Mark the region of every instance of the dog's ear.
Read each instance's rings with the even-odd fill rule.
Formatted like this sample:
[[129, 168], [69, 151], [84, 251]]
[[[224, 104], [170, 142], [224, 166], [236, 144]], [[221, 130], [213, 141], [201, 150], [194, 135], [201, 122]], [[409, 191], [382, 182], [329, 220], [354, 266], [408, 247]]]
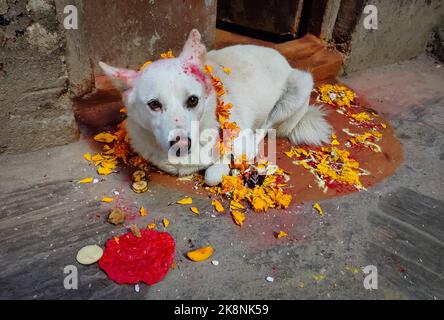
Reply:
[[124, 91], [131, 89], [134, 85], [135, 81], [139, 75], [138, 71], [126, 69], [121, 69], [110, 66], [105, 63], [100, 61], [99, 64], [102, 69], [107, 76], [112, 80], [114, 84], [119, 90]]
[[182, 52], [180, 57], [194, 64], [203, 65], [205, 60], [206, 53], [207, 51], [205, 45], [201, 43], [201, 35], [198, 30], [193, 29], [190, 33], [188, 38], [185, 44]]

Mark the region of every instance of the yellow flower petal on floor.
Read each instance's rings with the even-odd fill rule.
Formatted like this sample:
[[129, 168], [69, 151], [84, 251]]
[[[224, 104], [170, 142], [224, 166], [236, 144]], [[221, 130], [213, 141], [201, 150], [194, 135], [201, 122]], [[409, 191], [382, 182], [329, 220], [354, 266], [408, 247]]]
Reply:
[[165, 219], [162, 220], [162, 222], [165, 228], [167, 228], [169, 226], [170, 222], [169, 220], [165, 218]]
[[103, 197], [102, 200], [102, 202], [106, 203], [110, 203], [114, 201], [114, 198], [108, 197]]
[[318, 212], [320, 216], [324, 216], [324, 214], [323, 210], [319, 204], [317, 203], [316, 202], [313, 206], [313, 207], [317, 212], [318, 210]]
[[242, 227], [245, 220], [246, 219], [245, 214], [239, 211], [234, 210], [234, 211], [231, 212], [231, 214], [235, 223], [240, 226]]
[[152, 224], [148, 224], [147, 227], [148, 230], [152, 230], [156, 228], [157, 224], [156, 226], [156, 223], [150, 223]]
[[221, 203], [217, 200], [213, 200], [212, 203], [213, 206], [216, 211], [220, 213], [225, 211], [223, 210], [225, 210]]
[[199, 215], [200, 213], [198, 208], [196, 207], [191, 207], [190, 209], [194, 214]]
[[214, 250], [211, 246], [207, 246], [207, 247], [200, 248], [196, 250], [191, 251], [187, 253], [187, 257], [191, 260], [197, 262], [199, 262], [204, 261], [208, 259], [213, 255], [214, 251]]
[[100, 133], [95, 136], [94, 135], [94, 140], [98, 142], [106, 143], [110, 143], [116, 140], [117, 138], [116, 136], [110, 133], [105, 132], [101, 132], [103, 133]]
[[85, 184], [92, 183], [94, 179], [92, 178], [94, 177], [89, 177], [87, 178], [86, 178], [82, 180], [81, 180], [77, 183], [81, 184]]
[[226, 74], [231, 74], [231, 69], [230, 69], [226, 67], [224, 67], [223, 70]]
[[177, 204], [184, 205], [188, 205], [193, 203], [193, 199], [191, 197], [187, 197], [187, 198], [182, 199], [176, 202]]
[[92, 161], [92, 157], [91, 153], [85, 153], [83, 156], [85, 160], [90, 161]]
[[139, 211], [140, 216], [142, 217], [147, 216], [148, 213], [147, 213], [146, 209], [142, 206]]
[[235, 200], [232, 200], [230, 203], [230, 208], [233, 210], [238, 210], [246, 208], [239, 202]]
[[106, 175], [104, 176], [111, 174], [113, 172], [112, 169], [101, 167], [98, 168], [98, 173], [101, 175]]
[[280, 231], [277, 235], [277, 237], [278, 239], [283, 238], [288, 236], [288, 234], [286, 232], [282, 231]]

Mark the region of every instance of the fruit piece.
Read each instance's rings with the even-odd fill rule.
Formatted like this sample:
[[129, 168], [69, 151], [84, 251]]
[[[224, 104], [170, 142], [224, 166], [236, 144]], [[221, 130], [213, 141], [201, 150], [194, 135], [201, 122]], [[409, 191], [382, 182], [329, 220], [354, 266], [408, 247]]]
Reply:
[[245, 215], [241, 212], [237, 211], [232, 211], [232, 214], [231, 212], [234, 221], [237, 225], [242, 226], [246, 218], [245, 219]]
[[214, 200], [213, 199], [212, 204], [216, 211], [220, 213], [225, 211], [223, 210], [225, 210], [221, 203], [217, 200]]
[[206, 247], [204, 247], [187, 253], [187, 257], [191, 260], [197, 262], [204, 261], [211, 257], [213, 255], [214, 249], [210, 246]]
[[80, 249], [77, 254], [76, 259], [79, 263], [85, 265], [89, 265], [94, 263], [100, 260], [103, 254], [103, 249], [96, 245], [89, 245]]
[[118, 225], [124, 223], [125, 219], [125, 215], [122, 210], [118, 209], [113, 209], [108, 216], [108, 222], [112, 223], [110, 224]]
[[145, 180], [146, 180], [146, 175], [145, 171], [139, 170], [137, 171], [135, 171], [132, 176], [133, 182], [139, 182]]
[[190, 209], [194, 214], [199, 215], [199, 213], [200, 213], [198, 208], [196, 207], [191, 207]]
[[134, 182], [131, 187], [134, 192], [137, 193], [143, 193], [148, 191], [148, 183], [145, 181], [140, 181], [138, 182]]
[[193, 203], [193, 199], [191, 197], [187, 197], [187, 198], [182, 199], [178, 201], [177, 200], [177, 204], [186, 205], [191, 204]]

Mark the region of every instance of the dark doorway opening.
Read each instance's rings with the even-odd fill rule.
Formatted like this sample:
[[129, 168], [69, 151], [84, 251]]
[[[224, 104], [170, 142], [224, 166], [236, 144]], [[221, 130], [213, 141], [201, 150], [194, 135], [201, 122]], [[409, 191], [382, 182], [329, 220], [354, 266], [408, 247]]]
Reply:
[[324, 18], [328, 13], [328, 4], [333, 0], [319, 0], [315, 1], [305, 0], [218, 0], [217, 7], [217, 28], [238, 34], [266, 41], [277, 43], [281, 43], [300, 38], [309, 33], [320, 37], [323, 31], [322, 28]]

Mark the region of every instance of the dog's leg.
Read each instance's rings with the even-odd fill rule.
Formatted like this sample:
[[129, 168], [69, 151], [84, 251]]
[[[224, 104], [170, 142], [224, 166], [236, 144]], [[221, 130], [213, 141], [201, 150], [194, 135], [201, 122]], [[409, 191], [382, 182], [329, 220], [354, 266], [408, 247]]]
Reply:
[[285, 90], [283, 94], [269, 115], [267, 120], [263, 126], [264, 129], [277, 128], [277, 132], [278, 136], [287, 136], [293, 144], [303, 143], [310, 144], [319, 145], [324, 142], [328, 142], [331, 131], [331, 127], [324, 118], [325, 114], [323, 110], [309, 105], [310, 96], [313, 86], [313, 80], [311, 74], [309, 73], [294, 69], [288, 77]]

